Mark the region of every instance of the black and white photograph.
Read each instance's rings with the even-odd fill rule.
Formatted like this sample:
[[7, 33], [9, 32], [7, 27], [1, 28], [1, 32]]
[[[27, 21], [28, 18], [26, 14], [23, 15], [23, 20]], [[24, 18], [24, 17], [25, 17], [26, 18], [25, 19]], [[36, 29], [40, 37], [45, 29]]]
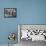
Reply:
[[9, 18], [10, 17], [16, 17], [17, 15], [17, 9], [15, 8], [4, 8], [4, 17], [8, 18], [7, 17]]

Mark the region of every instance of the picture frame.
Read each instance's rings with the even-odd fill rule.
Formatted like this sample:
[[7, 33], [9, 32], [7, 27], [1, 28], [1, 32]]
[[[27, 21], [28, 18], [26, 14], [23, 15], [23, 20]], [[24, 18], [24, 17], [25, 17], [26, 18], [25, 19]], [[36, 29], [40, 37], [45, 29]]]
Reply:
[[[18, 41], [20, 42], [21, 40], [25, 40], [28, 41], [26, 40], [37, 41], [46, 41], [46, 24], [19, 24], [18, 27], [18, 39], [19, 37]], [[26, 32], [25, 33], [25, 31], [26, 31]], [[39, 36], [38, 37], [38, 35], [39, 35]], [[32, 38], [32, 36], [33, 36], [33, 37]]]
[[17, 8], [4, 8], [4, 18], [16, 18], [17, 14]]

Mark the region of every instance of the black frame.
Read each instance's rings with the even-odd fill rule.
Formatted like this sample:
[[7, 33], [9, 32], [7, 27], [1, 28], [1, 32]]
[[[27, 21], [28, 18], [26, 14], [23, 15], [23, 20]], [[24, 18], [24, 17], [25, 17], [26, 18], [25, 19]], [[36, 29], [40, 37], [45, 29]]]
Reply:
[[[16, 18], [17, 14], [17, 8], [4, 8], [4, 18]], [[8, 12], [7, 15], [5, 11], [6, 9], [10, 9], [8, 10], [13, 9], [16, 11], [14, 16], [12, 13], [11, 17], [9, 14], [7, 17]]]

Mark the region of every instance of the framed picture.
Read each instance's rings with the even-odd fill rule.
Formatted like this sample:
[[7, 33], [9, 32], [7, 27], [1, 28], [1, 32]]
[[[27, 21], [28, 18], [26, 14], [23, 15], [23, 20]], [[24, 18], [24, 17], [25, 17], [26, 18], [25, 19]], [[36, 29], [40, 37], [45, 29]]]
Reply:
[[17, 15], [17, 8], [4, 8], [4, 17], [7, 18], [16, 17]]
[[18, 27], [18, 33], [19, 43], [21, 40], [25, 40], [38, 41], [46, 41], [46, 24], [19, 24]]

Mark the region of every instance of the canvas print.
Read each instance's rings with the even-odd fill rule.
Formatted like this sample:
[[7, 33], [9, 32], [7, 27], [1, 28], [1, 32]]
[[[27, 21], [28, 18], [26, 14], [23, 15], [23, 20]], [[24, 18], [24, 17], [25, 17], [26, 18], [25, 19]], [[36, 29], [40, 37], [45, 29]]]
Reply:
[[21, 25], [20, 28], [21, 29], [20, 32], [20, 40], [25, 40], [38, 41], [46, 41], [46, 25]]
[[9, 18], [10, 17], [16, 17], [17, 15], [17, 8], [4, 8], [4, 17], [8, 18], [7, 17]]

